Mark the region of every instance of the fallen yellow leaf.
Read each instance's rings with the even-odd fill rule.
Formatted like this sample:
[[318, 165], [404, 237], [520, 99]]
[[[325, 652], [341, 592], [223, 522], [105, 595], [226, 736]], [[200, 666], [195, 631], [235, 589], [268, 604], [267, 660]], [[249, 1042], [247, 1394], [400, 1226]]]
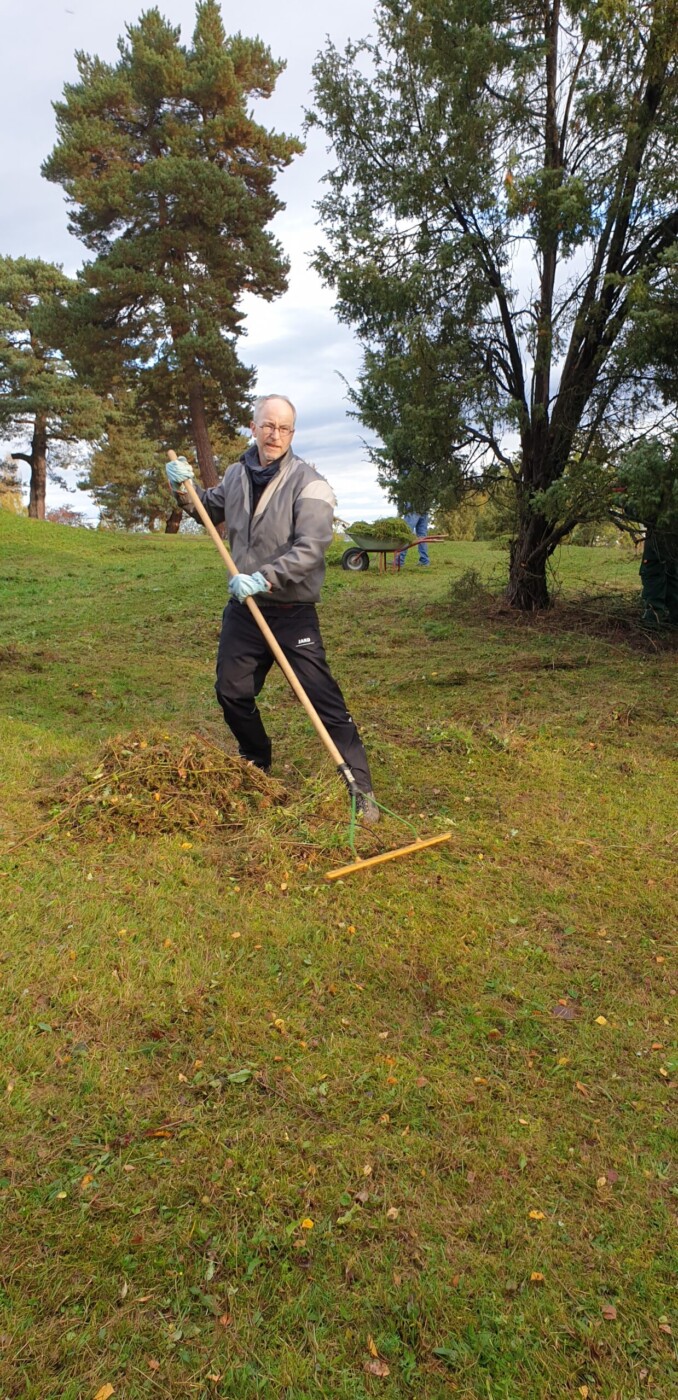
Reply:
[[370, 1353], [374, 1358], [378, 1357], [378, 1350], [371, 1336], [368, 1336], [367, 1341], [367, 1346]]
[[313, 1220], [309, 1218], [305, 1218], [301, 1223], [301, 1228], [305, 1230], [311, 1230], [314, 1228], [314, 1224]]
[[600, 1015], [594, 1019], [596, 1019], [596, 1024], [601, 1025], [599, 1026], [604, 1026], [608, 1024], [607, 1017]]
[[80, 1189], [83, 1190], [87, 1189], [92, 1183], [94, 1180], [94, 1175], [91, 1173], [87, 1173], [82, 1179], [80, 1183]]
[[540, 1210], [531, 1210], [529, 1213], [529, 1218], [533, 1220], [543, 1220], [545, 1217], [545, 1213]]
[[541, 1284], [545, 1281], [545, 1277], [542, 1272], [537, 1271], [533, 1271], [530, 1276], [530, 1282], [535, 1283]]
[[106, 1383], [97, 1391], [94, 1397], [94, 1400], [108, 1400], [115, 1393], [113, 1385]]

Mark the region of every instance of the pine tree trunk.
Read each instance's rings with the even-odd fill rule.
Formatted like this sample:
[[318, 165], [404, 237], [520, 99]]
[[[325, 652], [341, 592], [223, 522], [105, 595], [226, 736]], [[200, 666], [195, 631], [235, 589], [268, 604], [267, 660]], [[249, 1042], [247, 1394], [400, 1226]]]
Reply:
[[47, 436], [46, 417], [41, 414], [36, 414], [32, 443], [31, 456], [31, 471], [28, 513], [30, 518], [44, 520], [46, 505], [46, 468]]
[[511, 606], [523, 611], [536, 611], [550, 606], [546, 572], [546, 566], [550, 551], [551, 526], [544, 516], [532, 515], [520, 520], [517, 538], [511, 542], [509, 578], [506, 596]]
[[207, 488], [217, 485], [219, 480], [211, 447], [204, 400], [204, 393], [202, 385], [198, 382], [191, 386], [189, 393], [189, 405], [193, 437], [203, 486]]

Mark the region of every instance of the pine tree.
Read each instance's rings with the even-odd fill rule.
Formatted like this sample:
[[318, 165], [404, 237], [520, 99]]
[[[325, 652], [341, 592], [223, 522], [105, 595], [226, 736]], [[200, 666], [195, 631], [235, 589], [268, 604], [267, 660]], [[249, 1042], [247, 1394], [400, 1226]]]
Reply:
[[[339, 317], [356, 328], [366, 350], [363, 370], [352, 396], [360, 418], [381, 436], [384, 450], [375, 454], [383, 481], [395, 496], [431, 493], [504, 470], [516, 483], [517, 527], [511, 547], [508, 599], [523, 610], [548, 604], [546, 561], [580, 518], [580, 486], [602, 439], [613, 449], [649, 411], [654, 386], [627, 353], [634, 308], [658, 277], [678, 239], [678, 55], [674, 0], [516, 0], [378, 0], [375, 41], [350, 45], [342, 55], [330, 44], [316, 64], [316, 110], [308, 119], [327, 133], [337, 159], [320, 212], [329, 243], [315, 256], [316, 267], [336, 292]], [[560, 488], [566, 476], [576, 488], [573, 496]]]
[[[161, 520], [173, 519], [172, 495], [169, 491], [164, 468], [165, 450], [162, 441], [149, 436], [138, 414], [133, 393], [129, 391], [108, 398], [105, 429], [91, 456], [86, 473], [79, 482], [81, 488], [90, 491], [100, 509], [102, 524], [130, 530], [155, 529]], [[211, 433], [215, 464], [220, 473], [243, 452], [247, 442], [244, 437], [231, 439], [216, 430]], [[176, 436], [173, 440], [178, 451], [191, 455], [191, 445]], [[177, 526], [181, 523], [182, 514], [179, 510]]]
[[66, 341], [72, 361], [101, 388], [133, 387], [139, 414], [173, 434], [164, 445], [173, 446], [191, 434], [205, 486], [217, 481], [211, 438], [215, 425], [232, 434], [244, 420], [254, 376], [235, 353], [243, 322], [240, 299], [247, 290], [270, 301], [285, 290], [288, 266], [278, 243], [265, 228], [282, 206], [273, 188], [276, 175], [304, 148], [296, 139], [268, 131], [251, 116], [251, 99], [270, 96], [283, 66], [260, 40], [226, 36], [217, 0], [199, 0], [192, 47], [182, 45], [179, 32], [154, 8], [146, 11], [119, 42], [119, 60], [113, 65], [79, 52], [79, 83], [66, 85], [63, 100], [55, 104], [59, 141], [42, 169], [47, 179], [63, 184], [71, 211], [70, 229], [96, 257], [79, 274], [79, 294], [72, 299]]
[[78, 381], [70, 365], [56, 348], [49, 329], [56, 308], [61, 308], [69, 290], [70, 281], [59, 267], [34, 259], [0, 257], [0, 425], [8, 435], [22, 439], [25, 445], [11, 454], [14, 459], [25, 461], [30, 467], [29, 517], [44, 519], [49, 445], [57, 443], [72, 443], [96, 438], [103, 425], [102, 405], [97, 395]]

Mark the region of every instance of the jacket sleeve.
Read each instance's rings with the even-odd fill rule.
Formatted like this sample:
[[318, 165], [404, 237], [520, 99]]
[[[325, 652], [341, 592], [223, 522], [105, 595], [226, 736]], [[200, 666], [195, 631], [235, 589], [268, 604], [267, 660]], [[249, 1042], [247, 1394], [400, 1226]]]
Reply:
[[[224, 496], [224, 478], [215, 486], [204, 490], [195, 482], [195, 488], [210, 518], [214, 524], [221, 524], [225, 519]], [[199, 515], [195, 511], [189, 510], [188, 513], [201, 524]]]
[[294, 537], [292, 547], [272, 562], [261, 566], [261, 572], [274, 589], [299, 582], [310, 572], [323, 566], [325, 553], [333, 537], [333, 521], [336, 499], [332, 488], [324, 478], [317, 476], [302, 487], [295, 500], [293, 510]]

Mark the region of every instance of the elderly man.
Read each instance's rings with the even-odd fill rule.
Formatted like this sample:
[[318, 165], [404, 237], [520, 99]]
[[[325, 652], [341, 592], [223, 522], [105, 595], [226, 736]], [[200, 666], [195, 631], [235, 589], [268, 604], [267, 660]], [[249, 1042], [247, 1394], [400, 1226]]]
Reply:
[[[255, 701], [274, 660], [249, 610], [240, 604], [255, 594], [267, 622], [361, 789], [357, 810], [366, 822], [375, 823], [379, 816], [365, 750], [340, 689], [329, 670], [316, 611], [325, 571], [325, 553], [333, 534], [334, 493], [324, 477], [291, 450], [297, 411], [285, 396], [271, 395], [256, 399], [251, 430], [255, 442], [227, 472], [218, 486], [197, 492], [215, 525], [226, 520], [230, 550], [240, 572], [228, 582], [231, 599], [224, 612], [216, 666], [216, 695], [243, 758], [267, 772], [271, 763], [271, 744]], [[189, 506], [180, 484], [194, 473], [184, 458], [167, 464], [167, 474], [179, 504]]]

